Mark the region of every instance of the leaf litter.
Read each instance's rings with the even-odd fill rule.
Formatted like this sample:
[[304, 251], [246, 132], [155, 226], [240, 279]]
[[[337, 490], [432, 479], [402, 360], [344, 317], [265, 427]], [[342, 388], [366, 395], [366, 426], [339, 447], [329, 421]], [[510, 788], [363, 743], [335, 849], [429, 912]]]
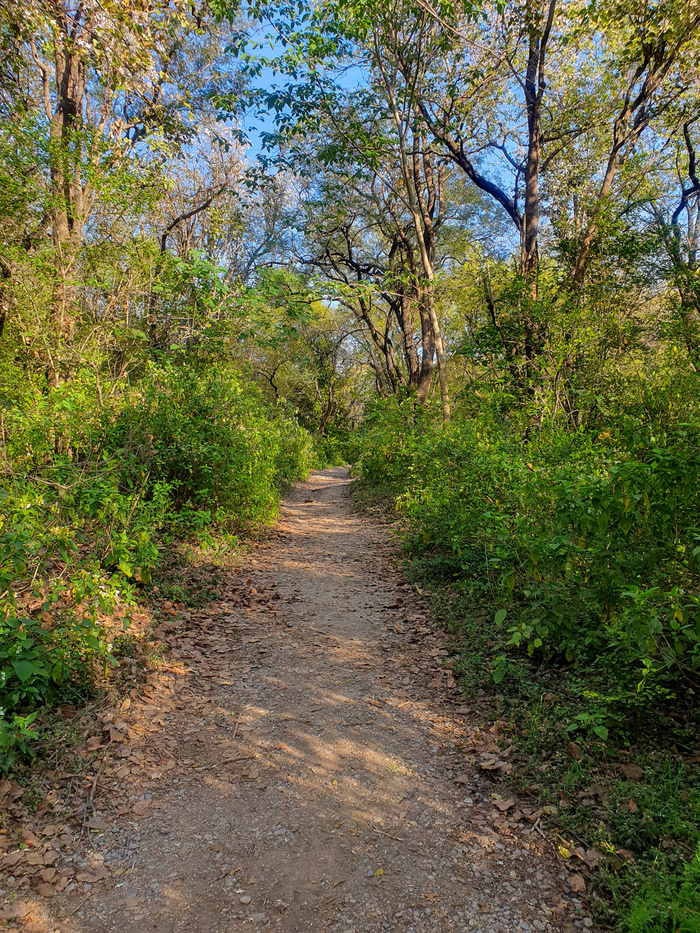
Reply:
[[[319, 495], [311, 518], [298, 505], [304, 486], [292, 496], [277, 528], [254, 549], [249, 575], [234, 565], [222, 574], [217, 601], [198, 611], [164, 600], [145, 618], [164, 654], [145, 682], [96, 714], [76, 753], [77, 771], [60, 770], [44, 779], [46, 795], [34, 815], [21, 801], [26, 791], [15, 782], [0, 782], [0, 800], [9, 806], [11, 831], [0, 837], [3, 874], [12, 872], [15, 900], [0, 916], [18, 929], [45, 929], [46, 921], [62, 923], [61, 933], [115, 933], [170, 913], [171, 930], [205, 931], [211, 911], [237, 930], [269, 924], [289, 932], [304, 922], [331, 929], [340, 916], [355, 917], [355, 930], [375, 930], [373, 917], [412, 918], [416, 930], [460, 929], [474, 916], [494, 931], [527, 920], [533, 930], [564, 930], [585, 912], [583, 872], [561, 872], [549, 843], [538, 830], [540, 809], [492, 791], [511, 769], [508, 743], [480, 711], [464, 705], [452, 674], [450, 650], [425, 611], [425, 600], [392, 567], [393, 552], [383, 529], [354, 514], [348, 506], [345, 473], [337, 470], [317, 474], [305, 485], [335, 491], [325, 506]], [[328, 866], [330, 858], [343, 897], [299, 900], [309, 866]], [[186, 888], [193, 909], [173, 914], [159, 894], [173, 885]], [[229, 865], [216, 865], [215, 878], [224, 880], [224, 890], [211, 891], [202, 873], [217, 852]], [[255, 896], [232, 889], [241, 870], [260, 887]], [[430, 903], [432, 913], [415, 920], [415, 899]], [[307, 581], [322, 569], [332, 577], [327, 585]], [[331, 830], [321, 830], [317, 816], [327, 811]], [[587, 872], [594, 861], [586, 854], [575, 861]], [[380, 864], [362, 866], [364, 860], [382, 856]], [[26, 836], [17, 848], [20, 826]], [[283, 819], [291, 828], [272, 826]]]

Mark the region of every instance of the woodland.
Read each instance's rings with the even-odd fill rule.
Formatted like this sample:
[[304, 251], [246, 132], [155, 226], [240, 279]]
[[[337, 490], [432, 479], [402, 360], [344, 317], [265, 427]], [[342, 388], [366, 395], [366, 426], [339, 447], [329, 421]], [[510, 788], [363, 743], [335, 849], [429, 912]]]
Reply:
[[694, 0], [279, 0], [0, 0], [0, 769], [14, 773], [41, 757], [41, 735], [58, 704], [83, 702], [105, 688], [130, 644], [128, 613], [152, 592], [163, 558], [178, 548], [236, 549], [274, 520], [284, 490], [315, 467], [351, 463], [360, 504], [394, 521], [410, 580], [433, 595], [434, 610], [463, 645], [459, 671], [466, 693], [490, 696], [499, 717], [512, 723], [520, 778], [550, 803], [551, 830], [604, 849], [593, 902], [601, 925], [633, 933], [700, 932], [700, 3]]

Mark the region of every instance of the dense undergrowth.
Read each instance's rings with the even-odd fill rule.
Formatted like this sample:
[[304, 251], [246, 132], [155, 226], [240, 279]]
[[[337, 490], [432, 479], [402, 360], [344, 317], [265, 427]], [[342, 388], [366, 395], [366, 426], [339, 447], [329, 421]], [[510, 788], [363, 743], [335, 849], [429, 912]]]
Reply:
[[1, 404], [5, 459], [0, 494], [0, 771], [35, 754], [35, 716], [46, 704], [84, 699], [109, 676], [129, 624], [130, 609], [150, 588], [152, 571], [179, 540], [225, 540], [234, 547], [240, 536], [275, 519], [281, 493], [319, 461], [313, 440], [283, 403], [273, 405], [224, 365], [169, 365], [145, 364], [140, 379], [102, 387], [88, 371], [46, 395], [18, 377], [4, 381]]
[[700, 930], [700, 758], [698, 754], [700, 669], [700, 432], [695, 424], [673, 421], [652, 431], [636, 417], [619, 415], [615, 423], [584, 432], [543, 430], [527, 440], [507, 423], [482, 412], [478, 417], [458, 415], [448, 427], [393, 402], [376, 410], [358, 437], [354, 465], [366, 495], [392, 502], [399, 514], [401, 536], [412, 578], [435, 592], [436, 609], [460, 646], [459, 672], [467, 692], [491, 694], [499, 716], [511, 722], [516, 736], [514, 777], [520, 792], [538, 795], [565, 840], [603, 854], [593, 878], [593, 902], [599, 921], [633, 933], [691, 933]]

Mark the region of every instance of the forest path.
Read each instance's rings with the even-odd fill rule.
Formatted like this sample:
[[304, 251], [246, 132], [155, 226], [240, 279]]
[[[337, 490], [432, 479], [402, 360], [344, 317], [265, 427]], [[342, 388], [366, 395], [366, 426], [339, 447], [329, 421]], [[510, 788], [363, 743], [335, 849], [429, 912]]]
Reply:
[[52, 898], [46, 929], [69, 933], [236, 933], [240, 931], [399, 933], [555, 931], [585, 929], [591, 922], [571, 915], [574, 904], [540, 834], [522, 812], [502, 811], [493, 803], [500, 785], [477, 767], [481, 757], [507, 742], [496, 733], [473, 728], [451, 677], [442, 635], [430, 622], [418, 598], [391, 565], [387, 530], [352, 511], [347, 468], [316, 472], [284, 501], [279, 526], [231, 578], [229, 595], [206, 610], [187, 612], [166, 626], [174, 661], [130, 707], [128, 741], [112, 748], [95, 796], [90, 849], [82, 854], [82, 872], [73, 888]]

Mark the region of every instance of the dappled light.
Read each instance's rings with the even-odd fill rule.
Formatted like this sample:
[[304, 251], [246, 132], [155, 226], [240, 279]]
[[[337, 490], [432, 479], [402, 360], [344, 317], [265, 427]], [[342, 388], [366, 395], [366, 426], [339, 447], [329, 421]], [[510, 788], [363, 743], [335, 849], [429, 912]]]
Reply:
[[[85, 856], [88, 865], [109, 865], [109, 878], [55, 901], [58, 921], [67, 933], [133, 930], [144, 924], [157, 931], [213, 931], [238, 929], [404, 931], [462, 930], [475, 920], [505, 933], [522, 921], [535, 930], [555, 930], [559, 921], [580, 911], [576, 901], [562, 897], [561, 879], [537, 827], [540, 811], [531, 805], [498, 807], [500, 784], [479, 768], [508, 738], [469, 723], [446, 664], [448, 653], [421, 606], [389, 565], [383, 529], [368, 526], [348, 509], [346, 469], [317, 474], [285, 504], [279, 528], [253, 552], [256, 564], [231, 578], [231, 590], [245, 573], [255, 602], [241, 611], [222, 603], [162, 623], [177, 663], [156, 677], [146, 697], [124, 714], [129, 732], [112, 748], [94, 800], [94, 817], [101, 829]], [[423, 632], [412, 653], [397, 632], [407, 627]]]
[[283, 933], [588, 933], [700, 933], [700, 0], [0, 0], [0, 926], [17, 933], [215, 933], [275, 929]]

